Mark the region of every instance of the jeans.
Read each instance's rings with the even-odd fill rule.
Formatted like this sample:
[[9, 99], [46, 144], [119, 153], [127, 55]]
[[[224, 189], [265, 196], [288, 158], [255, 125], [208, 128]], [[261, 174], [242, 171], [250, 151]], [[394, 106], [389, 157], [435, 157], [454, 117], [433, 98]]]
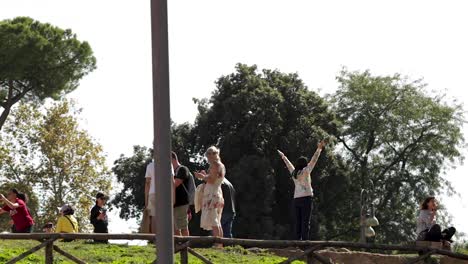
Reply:
[[312, 195], [307, 197], [294, 198], [295, 221], [295, 235], [296, 233], [295, 240], [309, 240], [310, 230], [310, 226], [312, 207]]
[[233, 237], [232, 232], [232, 228], [235, 217], [235, 213], [223, 213], [221, 220], [221, 223], [223, 231], [223, 237], [227, 238], [231, 238]]

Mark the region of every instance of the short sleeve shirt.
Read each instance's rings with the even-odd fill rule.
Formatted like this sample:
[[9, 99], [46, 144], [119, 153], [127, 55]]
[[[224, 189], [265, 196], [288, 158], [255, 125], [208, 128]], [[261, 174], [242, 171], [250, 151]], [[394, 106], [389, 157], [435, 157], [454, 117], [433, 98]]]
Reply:
[[[145, 178], [151, 178], [150, 188], [149, 191], [149, 195], [154, 194], [155, 194], [155, 183], [154, 185], [155, 179], [155, 167], [154, 162], [152, 162], [148, 164], [146, 168]], [[171, 163], [171, 173], [173, 177], [174, 175], [174, 171]]]
[[154, 169], [154, 162], [149, 163], [146, 168], [145, 178], [151, 178], [151, 182], [149, 192], [149, 194], [154, 194], [155, 192], [155, 187], [154, 183], [155, 177], [154, 179], [155, 174]]
[[184, 182], [176, 188], [175, 191], [175, 198], [176, 200], [174, 206], [175, 207], [181, 206], [189, 204], [188, 189], [188, 185], [189, 177], [192, 177], [191, 176], [187, 167], [180, 165], [176, 170], [177, 174], [175, 176], [176, 179], [180, 179]]
[[25, 203], [25, 202], [20, 199], [16, 199], [16, 201], [15, 201], [19, 206], [18, 208], [14, 209], [13, 209], [6, 205], [2, 208], [5, 211], [9, 212], [10, 215], [14, 223], [16, 230], [20, 231], [26, 229], [34, 224], [34, 222]]

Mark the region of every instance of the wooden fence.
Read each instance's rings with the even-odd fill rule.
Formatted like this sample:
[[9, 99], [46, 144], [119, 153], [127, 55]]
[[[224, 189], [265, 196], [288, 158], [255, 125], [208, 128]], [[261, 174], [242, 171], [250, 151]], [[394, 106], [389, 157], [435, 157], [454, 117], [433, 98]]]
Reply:
[[[414, 245], [395, 245], [373, 244], [358, 243], [334, 241], [295, 241], [271, 240], [232, 239], [212, 237], [174, 237], [176, 245], [175, 252], [180, 254], [182, 264], [188, 264], [188, 253], [201, 260], [204, 264], [214, 264], [214, 263], [194, 250], [193, 248], [220, 243], [226, 246], [240, 246], [248, 248], [254, 247], [267, 249], [272, 248], [288, 248], [293, 247], [302, 249], [304, 251], [280, 263], [291, 263], [296, 260], [306, 259], [307, 263], [311, 263], [315, 260], [321, 263], [333, 264], [332, 260], [326, 258], [315, 252], [328, 247], [341, 248], [346, 248], [370, 250], [378, 250], [408, 252], [418, 252], [420, 255], [408, 261], [408, 264], [413, 264], [427, 259], [432, 255], [436, 254], [462, 260], [468, 260], [468, 255], [453, 252], [445, 250], [418, 246]], [[80, 264], [87, 263], [66, 252], [54, 244], [55, 241], [61, 239], [87, 240], [89, 239], [112, 240], [140, 240], [155, 241], [155, 235], [151, 234], [86, 234], [82, 233], [78, 234], [33, 233], [31, 234], [0, 234], [0, 239], [7, 240], [40, 240], [40, 244], [5, 263], [16, 263], [31, 254], [45, 247], [45, 260], [46, 264], [52, 264], [54, 251], [64, 256], [74, 262]]]

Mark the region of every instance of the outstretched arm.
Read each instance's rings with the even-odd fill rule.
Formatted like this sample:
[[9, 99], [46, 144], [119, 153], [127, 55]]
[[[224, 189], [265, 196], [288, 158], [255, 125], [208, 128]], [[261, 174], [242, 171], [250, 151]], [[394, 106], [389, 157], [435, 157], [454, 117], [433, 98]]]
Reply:
[[225, 171], [224, 167], [225, 166], [220, 163], [215, 163], [211, 165], [210, 166], [209, 173], [207, 173], [203, 170], [204, 171], [197, 172], [195, 173], [195, 177], [208, 183], [214, 183], [218, 178], [223, 177], [224, 177]]
[[294, 165], [291, 163], [284, 153], [279, 150], [278, 149], [278, 153], [284, 162], [288, 169], [291, 174], [295, 169]]
[[20, 205], [17, 203], [13, 203], [8, 200], [3, 194], [0, 194], [0, 199], [3, 200], [3, 201], [9, 208], [14, 209], [18, 208]]
[[313, 156], [309, 162], [307, 168], [310, 171], [312, 171], [314, 168], [319, 158], [323, 148], [326, 144], [324, 140], [322, 140], [318, 145], [317, 149]]

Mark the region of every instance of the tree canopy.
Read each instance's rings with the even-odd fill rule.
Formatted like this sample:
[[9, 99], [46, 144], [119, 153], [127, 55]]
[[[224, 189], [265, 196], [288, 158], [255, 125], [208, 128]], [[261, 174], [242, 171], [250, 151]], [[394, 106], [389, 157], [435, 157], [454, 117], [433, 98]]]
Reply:
[[[216, 88], [210, 98], [196, 99], [198, 114], [194, 124], [172, 125], [173, 148], [192, 170], [206, 167], [202, 155], [209, 146], [216, 145], [221, 149], [221, 157], [227, 168], [227, 177], [237, 190], [237, 216], [234, 225], [235, 237], [291, 239], [293, 185], [288, 172], [275, 151], [280, 148], [292, 161], [301, 156], [312, 156], [320, 139], [326, 138], [330, 141], [321, 156], [312, 174], [312, 185], [314, 189], [314, 203], [311, 239], [342, 240], [355, 240], [359, 239], [360, 189], [369, 189], [371, 200], [375, 202], [380, 225], [377, 229], [377, 242], [399, 242], [414, 239], [417, 208], [420, 201], [424, 196], [450, 189], [450, 184], [442, 177], [446, 168], [462, 158], [460, 150], [464, 142], [462, 131], [463, 115], [462, 107], [458, 103], [447, 102], [443, 96], [427, 92], [422, 81], [411, 81], [399, 75], [387, 76], [374, 76], [367, 72], [349, 72], [345, 70], [337, 77], [339, 87], [333, 95], [323, 98], [307, 88], [297, 74], [289, 74], [274, 70], [260, 70], [255, 66], [238, 64], [232, 74], [221, 76], [216, 82]], [[128, 179], [120, 179], [127, 188], [121, 193], [128, 196], [129, 200], [122, 199], [119, 205], [126, 207], [125, 216], [138, 215], [143, 207], [143, 192], [137, 200], [129, 194], [144, 187], [144, 170], [151, 157], [148, 149], [137, 147], [133, 156], [117, 160], [118, 175], [133, 175]], [[197, 235], [196, 216], [190, 227]]]
[[17, 17], [17, 18], [0, 21], [0, 106], [3, 110], [0, 115], [0, 131], [14, 105], [19, 102], [36, 102], [47, 98], [58, 99], [75, 89], [78, 85], [81, 78], [96, 68], [96, 61], [90, 46], [87, 42], [80, 42], [70, 29], [65, 30], [49, 24], [39, 22], [27, 17]]
[[425, 196], [438, 194], [445, 189], [451, 190], [449, 184], [443, 177], [446, 167], [463, 158], [460, 150], [464, 142], [462, 127], [464, 119], [462, 106], [455, 102], [449, 105], [443, 95], [428, 93], [422, 80], [412, 81], [397, 74], [390, 76], [373, 76], [369, 71], [361, 72], [351, 72], [343, 70], [337, 78], [340, 86], [332, 98], [333, 109], [342, 125], [338, 139], [343, 147], [343, 153], [351, 174], [354, 188], [349, 197], [357, 202], [360, 188], [369, 189], [372, 197], [377, 205], [377, 214], [381, 222], [377, 239], [382, 241], [393, 242], [403, 241], [414, 237], [414, 228], [418, 205]]
[[38, 225], [55, 220], [58, 212], [57, 208], [65, 204], [71, 204], [75, 210], [75, 214], [82, 230], [87, 230], [89, 225], [89, 211], [94, 202], [94, 196], [97, 191], [109, 191], [111, 184], [111, 176], [105, 164], [105, 157], [101, 146], [91, 138], [85, 130], [79, 128], [77, 117], [79, 112], [70, 101], [60, 101], [45, 109], [28, 104], [20, 104], [18, 108], [13, 111], [12, 116], [5, 124], [4, 130], [0, 131], [0, 183], [9, 186], [15, 186], [22, 191], [26, 192], [40, 207], [33, 207]]

